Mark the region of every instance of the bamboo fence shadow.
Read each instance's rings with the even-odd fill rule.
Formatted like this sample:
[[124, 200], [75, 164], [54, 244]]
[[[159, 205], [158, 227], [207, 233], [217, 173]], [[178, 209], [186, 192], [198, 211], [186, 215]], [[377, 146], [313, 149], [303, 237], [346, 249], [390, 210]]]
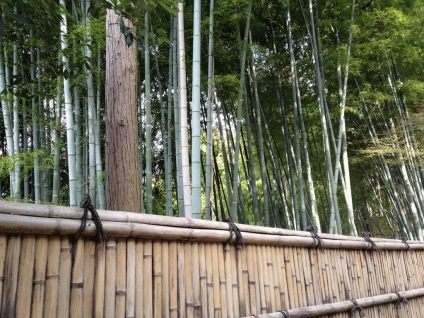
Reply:
[[312, 233], [238, 224], [245, 245], [238, 249], [232, 242], [226, 243], [229, 237], [229, 223], [139, 214], [128, 212], [98, 211], [108, 242], [97, 243], [91, 239], [96, 235], [95, 224], [89, 219], [83, 235], [76, 241], [71, 240], [80, 227], [82, 209], [56, 206], [38, 205], [0, 201], [0, 317], [322, 317], [423, 317], [421, 310], [424, 306], [424, 242], [395, 240], [322, 234], [318, 237]]

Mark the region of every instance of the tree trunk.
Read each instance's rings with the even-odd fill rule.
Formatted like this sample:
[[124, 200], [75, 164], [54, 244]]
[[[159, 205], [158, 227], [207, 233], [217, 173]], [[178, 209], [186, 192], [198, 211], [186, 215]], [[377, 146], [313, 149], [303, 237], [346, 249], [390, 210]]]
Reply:
[[[105, 148], [106, 178], [106, 196], [107, 208], [111, 210], [122, 210], [140, 212], [141, 208], [140, 188], [139, 159], [137, 129], [137, 53], [135, 44], [127, 47], [124, 36], [120, 33], [119, 24], [120, 17], [113, 11], [108, 10], [106, 20], [107, 31], [106, 50], [106, 140]], [[124, 18], [124, 23], [134, 32], [131, 22]]]

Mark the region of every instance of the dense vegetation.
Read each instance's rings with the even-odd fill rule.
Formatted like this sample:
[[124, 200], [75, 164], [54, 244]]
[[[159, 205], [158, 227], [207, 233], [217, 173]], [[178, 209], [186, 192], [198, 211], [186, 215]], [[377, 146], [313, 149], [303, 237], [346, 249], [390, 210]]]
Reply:
[[[183, 192], [183, 175], [188, 176], [181, 161], [184, 150], [181, 140], [181, 110], [188, 104], [188, 125], [193, 211], [193, 216], [220, 220], [227, 214], [239, 222], [304, 230], [312, 223], [319, 231], [357, 235], [366, 230], [377, 236], [423, 239], [424, 200], [422, 152], [423, 134], [421, 114], [424, 100], [424, 37], [424, 2], [419, 0], [315, 1], [240, 1], [188, 2], [184, 4], [185, 60], [177, 52], [177, 12], [182, 9], [171, 1], [151, 2], [146, 7], [138, 2], [122, 1], [115, 8], [120, 17], [116, 22], [121, 27], [122, 45], [137, 46], [139, 79], [138, 92], [138, 106], [142, 210], [148, 213], [184, 216], [188, 202]], [[69, 196], [73, 190], [78, 202], [89, 192], [99, 208], [106, 208], [104, 196], [105, 70], [113, 65], [106, 58], [106, 10], [112, 6], [103, 1], [1, 0], [0, 41], [0, 84], [2, 111], [0, 123], [0, 186], [2, 199], [40, 203], [75, 205]], [[181, 101], [182, 88], [181, 71], [183, 60], [186, 66], [187, 101]], [[70, 188], [70, 177], [75, 178], [76, 188]], [[195, 17], [200, 4], [201, 12], [200, 22]], [[130, 28], [126, 18], [130, 18], [135, 26]], [[71, 170], [69, 158], [76, 161]], [[195, 52], [201, 53], [199, 63]], [[70, 144], [70, 129], [74, 135]]]

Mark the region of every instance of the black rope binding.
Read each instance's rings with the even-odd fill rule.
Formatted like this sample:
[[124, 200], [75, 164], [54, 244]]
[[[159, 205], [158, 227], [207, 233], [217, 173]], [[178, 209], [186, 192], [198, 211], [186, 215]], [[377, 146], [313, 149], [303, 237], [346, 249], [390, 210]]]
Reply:
[[235, 238], [235, 245], [238, 249], [243, 247], [244, 243], [243, 244], [243, 239], [240, 231], [230, 217], [226, 216], [223, 219], [223, 221], [228, 223], [229, 224], [229, 228], [230, 236], [228, 240], [224, 243], [230, 243], [232, 239], [234, 232]]
[[400, 239], [406, 246], [405, 250], [409, 251], [410, 250], [410, 246], [407, 242], [406, 238], [402, 236], [401, 235]]
[[310, 225], [305, 229], [311, 233], [311, 237], [313, 238], [314, 242], [314, 243], [313, 247], [317, 247], [318, 248], [323, 252], [324, 252], [324, 244], [322, 239], [317, 233], [318, 228], [314, 225]]
[[398, 297], [394, 302], [395, 307], [399, 307], [401, 303], [404, 303], [405, 304], [409, 302], [408, 299], [402, 296], [401, 296], [399, 292], [395, 292], [395, 293]]
[[355, 312], [359, 310], [359, 316], [361, 317], [365, 317], [364, 310], [357, 302], [355, 299], [351, 299], [351, 301], [354, 305], [352, 309], [351, 310], [350, 314], [351, 318], [353, 316]]
[[371, 239], [369, 235], [370, 235], [370, 232], [368, 232], [364, 231], [362, 234], [363, 238], [364, 236], [365, 241], [369, 243], [370, 248], [369, 248], [371, 251], [378, 250], [378, 248], [376, 244]]
[[286, 310], [283, 310], [279, 312], [283, 314], [282, 315], [285, 317], [283, 318], [289, 318], [289, 314]]
[[96, 239], [97, 242], [104, 242], [108, 239], [103, 230], [102, 224], [99, 216], [96, 210], [91, 201], [91, 197], [87, 194], [83, 201], [80, 203], [80, 207], [84, 209], [83, 215], [81, 219], [81, 223], [80, 227], [78, 231], [73, 238], [74, 241], [82, 234], [86, 226], [86, 224], [88, 217], [88, 212], [89, 210], [91, 214], [91, 218], [95, 224], [97, 232]]

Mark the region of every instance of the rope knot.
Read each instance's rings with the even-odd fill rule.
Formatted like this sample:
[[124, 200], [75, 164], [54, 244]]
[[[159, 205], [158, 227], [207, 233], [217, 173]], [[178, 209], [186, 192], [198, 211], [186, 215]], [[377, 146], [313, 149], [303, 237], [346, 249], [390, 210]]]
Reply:
[[409, 251], [411, 249], [409, 244], [407, 242], [406, 238], [402, 236], [401, 235], [400, 239], [406, 246], [405, 250]]
[[371, 240], [370, 236], [370, 232], [363, 231], [362, 235], [367, 243], [368, 243], [369, 247], [369, 248], [371, 251], [378, 250], [378, 248], [374, 241]]
[[243, 247], [244, 243], [243, 244], [243, 239], [241, 233], [239, 229], [235, 224], [230, 217], [226, 216], [223, 219], [223, 221], [228, 223], [229, 224], [229, 228], [230, 236], [228, 240], [224, 243], [230, 243], [232, 239], [234, 232], [235, 238], [235, 243], [234, 243], [237, 249], [239, 249]]
[[399, 292], [395, 292], [395, 293], [398, 297], [394, 302], [395, 307], [399, 307], [401, 303], [404, 303], [405, 304], [409, 302], [408, 299], [402, 296], [401, 296]]
[[322, 238], [317, 234], [317, 232], [318, 228], [314, 225], [310, 225], [305, 229], [311, 233], [311, 235], [312, 239], [313, 237], [314, 243], [313, 247], [316, 247], [319, 248], [323, 253], [324, 249], [323, 251], [324, 246]]
[[78, 231], [75, 235], [73, 239], [74, 240], [76, 240], [83, 232], [86, 226], [86, 224], [88, 217], [88, 211], [90, 211], [92, 218], [92, 219], [95, 224], [97, 232], [97, 240], [98, 242], [102, 242], [107, 241], [107, 237], [104, 232], [103, 230], [102, 223], [98, 214], [93, 204], [92, 204], [90, 196], [87, 194], [80, 204], [80, 207], [84, 209], [83, 215], [81, 219], [81, 223], [80, 227]]
[[350, 315], [352, 316], [355, 312], [359, 310], [359, 313], [360, 317], [365, 317], [364, 310], [357, 302], [355, 299], [351, 299], [351, 301], [354, 305], [351, 310], [351, 311]]

